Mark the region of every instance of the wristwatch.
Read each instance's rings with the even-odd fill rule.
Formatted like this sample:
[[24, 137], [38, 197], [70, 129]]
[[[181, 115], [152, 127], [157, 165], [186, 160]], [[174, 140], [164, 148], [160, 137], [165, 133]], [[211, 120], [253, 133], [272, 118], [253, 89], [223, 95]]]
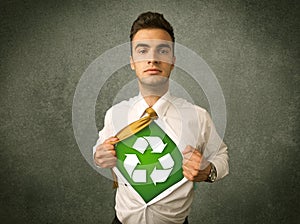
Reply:
[[214, 165], [212, 164], [214, 163], [211, 163], [211, 167], [209, 176], [208, 177], [207, 182], [213, 183], [213, 181], [214, 183], [217, 177], [217, 171]]

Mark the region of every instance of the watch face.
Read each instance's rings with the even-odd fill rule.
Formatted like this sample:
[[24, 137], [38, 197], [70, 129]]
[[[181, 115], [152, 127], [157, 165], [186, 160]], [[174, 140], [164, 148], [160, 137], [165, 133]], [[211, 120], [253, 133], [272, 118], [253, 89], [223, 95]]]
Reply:
[[208, 178], [210, 182], [214, 182], [216, 180], [217, 176], [217, 174], [215, 166], [212, 164], [211, 167], [212, 165], [211, 170], [211, 171], [209, 175], [209, 178]]
[[217, 176], [216, 177], [216, 173], [217, 172], [213, 171], [211, 177], [211, 181], [214, 182], [215, 181]]

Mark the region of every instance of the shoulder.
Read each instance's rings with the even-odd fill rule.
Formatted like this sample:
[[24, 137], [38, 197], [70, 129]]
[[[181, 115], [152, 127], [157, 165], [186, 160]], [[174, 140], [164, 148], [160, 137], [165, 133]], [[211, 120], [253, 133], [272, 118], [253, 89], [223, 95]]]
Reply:
[[176, 108], [180, 108], [182, 110], [192, 111], [196, 113], [197, 113], [198, 116], [203, 117], [208, 117], [210, 116], [206, 109], [192, 103], [191, 103], [185, 99], [173, 96], [171, 98], [172, 105], [173, 104]]
[[138, 95], [127, 100], [124, 100], [116, 104], [109, 108], [106, 112], [106, 116], [107, 116], [111, 117], [113, 113], [114, 114], [119, 114], [117, 115], [127, 114], [130, 108], [138, 102], [140, 98]]
[[124, 112], [128, 110], [137, 102], [138, 102], [138, 101], [140, 97], [138, 96], [134, 96], [136, 97], [133, 97], [127, 100], [124, 100], [116, 104], [109, 108], [107, 112], [109, 114], [113, 112], [111, 111], [122, 111]]

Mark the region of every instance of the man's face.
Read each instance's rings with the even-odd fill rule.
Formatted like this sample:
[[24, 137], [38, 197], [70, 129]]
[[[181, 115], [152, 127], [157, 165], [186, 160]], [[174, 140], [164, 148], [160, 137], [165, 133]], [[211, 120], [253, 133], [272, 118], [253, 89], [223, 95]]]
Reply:
[[132, 55], [130, 59], [131, 64], [131, 68], [135, 71], [140, 83], [146, 85], [155, 86], [163, 84], [167, 82], [171, 72], [174, 67], [175, 59], [173, 52], [173, 43], [171, 37], [165, 30], [161, 29], [142, 29], [137, 32], [134, 37], [132, 41]]

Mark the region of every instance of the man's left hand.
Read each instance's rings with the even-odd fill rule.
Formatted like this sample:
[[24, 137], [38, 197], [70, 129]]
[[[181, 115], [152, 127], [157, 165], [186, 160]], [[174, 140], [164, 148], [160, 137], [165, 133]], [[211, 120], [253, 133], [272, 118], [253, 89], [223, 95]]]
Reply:
[[183, 156], [184, 156], [182, 168], [183, 168], [183, 174], [188, 180], [196, 182], [206, 181], [207, 180], [210, 173], [211, 165], [210, 163], [205, 169], [201, 170], [200, 169], [200, 164], [202, 160], [202, 154], [196, 149], [189, 145], [188, 145], [183, 152]]

